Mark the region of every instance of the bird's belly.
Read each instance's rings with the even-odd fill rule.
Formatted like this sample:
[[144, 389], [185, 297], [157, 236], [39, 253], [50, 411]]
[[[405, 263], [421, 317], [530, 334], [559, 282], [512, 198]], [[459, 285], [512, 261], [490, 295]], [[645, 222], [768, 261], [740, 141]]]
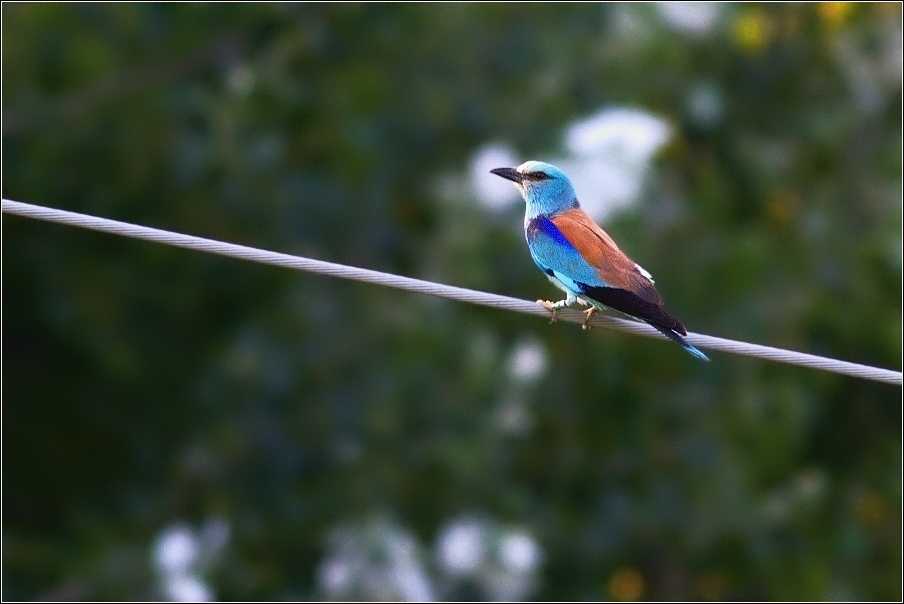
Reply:
[[556, 287], [567, 294], [572, 295], [578, 295], [580, 292], [575, 292], [570, 289], [561, 281], [554, 276], [547, 274], [548, 280]]

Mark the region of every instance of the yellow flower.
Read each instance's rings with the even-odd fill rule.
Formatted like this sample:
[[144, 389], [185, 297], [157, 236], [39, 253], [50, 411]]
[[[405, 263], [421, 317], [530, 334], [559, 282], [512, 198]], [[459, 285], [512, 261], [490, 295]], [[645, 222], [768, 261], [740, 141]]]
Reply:
[[608, 585], [609, 590], [613, 598], [620, 601], [634, 601], [639, 599], [645, 590], [645, 586], [643, 578], [638, 571], [632, 568], [622, 568], [615, 571], [610, 578]]
[[841, 25], [849, 15], [853, 7], [853, 3], [847, 2], [823, 2], [818, 5], [817, 13], [828, 24], [834, 26]]
[[748, 51], [758, 51], [766, 45], [768, 34], [768, 25], [765, 17], [761, 11], [757, 10], [751, 10], [743, 13], [738, 17], [735, 23], [735, 34], [736, 40], [740, 47]]

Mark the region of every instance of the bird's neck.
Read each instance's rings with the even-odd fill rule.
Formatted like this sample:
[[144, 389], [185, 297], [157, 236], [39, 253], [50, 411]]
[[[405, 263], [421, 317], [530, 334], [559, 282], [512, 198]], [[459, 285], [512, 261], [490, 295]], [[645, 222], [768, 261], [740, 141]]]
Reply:
[[573, 193], [567, 196], [559, 196], [555, 197], [543, 196], [537, 196], [528, 194], [525, 198], [526, 203], [525, 216], [525, 225], [530, 220], [541, 217], [553, 217], [564, 212], [580, 207], [576, 197]]

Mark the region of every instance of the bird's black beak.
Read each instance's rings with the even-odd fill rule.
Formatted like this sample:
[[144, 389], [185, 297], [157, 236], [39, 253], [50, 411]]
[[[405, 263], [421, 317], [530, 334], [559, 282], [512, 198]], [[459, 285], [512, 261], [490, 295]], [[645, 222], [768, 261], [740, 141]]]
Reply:
[[523, 181], [523, 177], [516, 169], [512, 168], [499, 168], [490, 170], [491, 173], [502, 177], [512, 181], [519, 184]]

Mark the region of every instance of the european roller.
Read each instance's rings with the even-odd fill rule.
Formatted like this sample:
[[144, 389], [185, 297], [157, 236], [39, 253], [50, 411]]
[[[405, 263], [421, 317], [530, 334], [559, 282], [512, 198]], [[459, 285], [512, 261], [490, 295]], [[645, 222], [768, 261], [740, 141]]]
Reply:
[[589, 320], [597, 310], [609, 307], [647, 323], [677, 343], [695, 357], [708, 361], [706, 355], [685, 340], [686, 328], [662, 308], [663, 301], [650, 274], [621, 251], [611, 237], [596, 224], [580, 207], [571, 183], [563, 172], [550, 164], [536, 161], [528, 161], [515, 168], [496, 168], [490, 172], [514, 182], [526, 202], [526, 209], [524, 226], [527, 243], [533, 260], [555, 286], [565, 292], [566, 298], [556, 302], [537, 300], [550, 311], [554, 322], [557, 310], [579, 303], [587, 307], [584, 328], [589, 328]]

